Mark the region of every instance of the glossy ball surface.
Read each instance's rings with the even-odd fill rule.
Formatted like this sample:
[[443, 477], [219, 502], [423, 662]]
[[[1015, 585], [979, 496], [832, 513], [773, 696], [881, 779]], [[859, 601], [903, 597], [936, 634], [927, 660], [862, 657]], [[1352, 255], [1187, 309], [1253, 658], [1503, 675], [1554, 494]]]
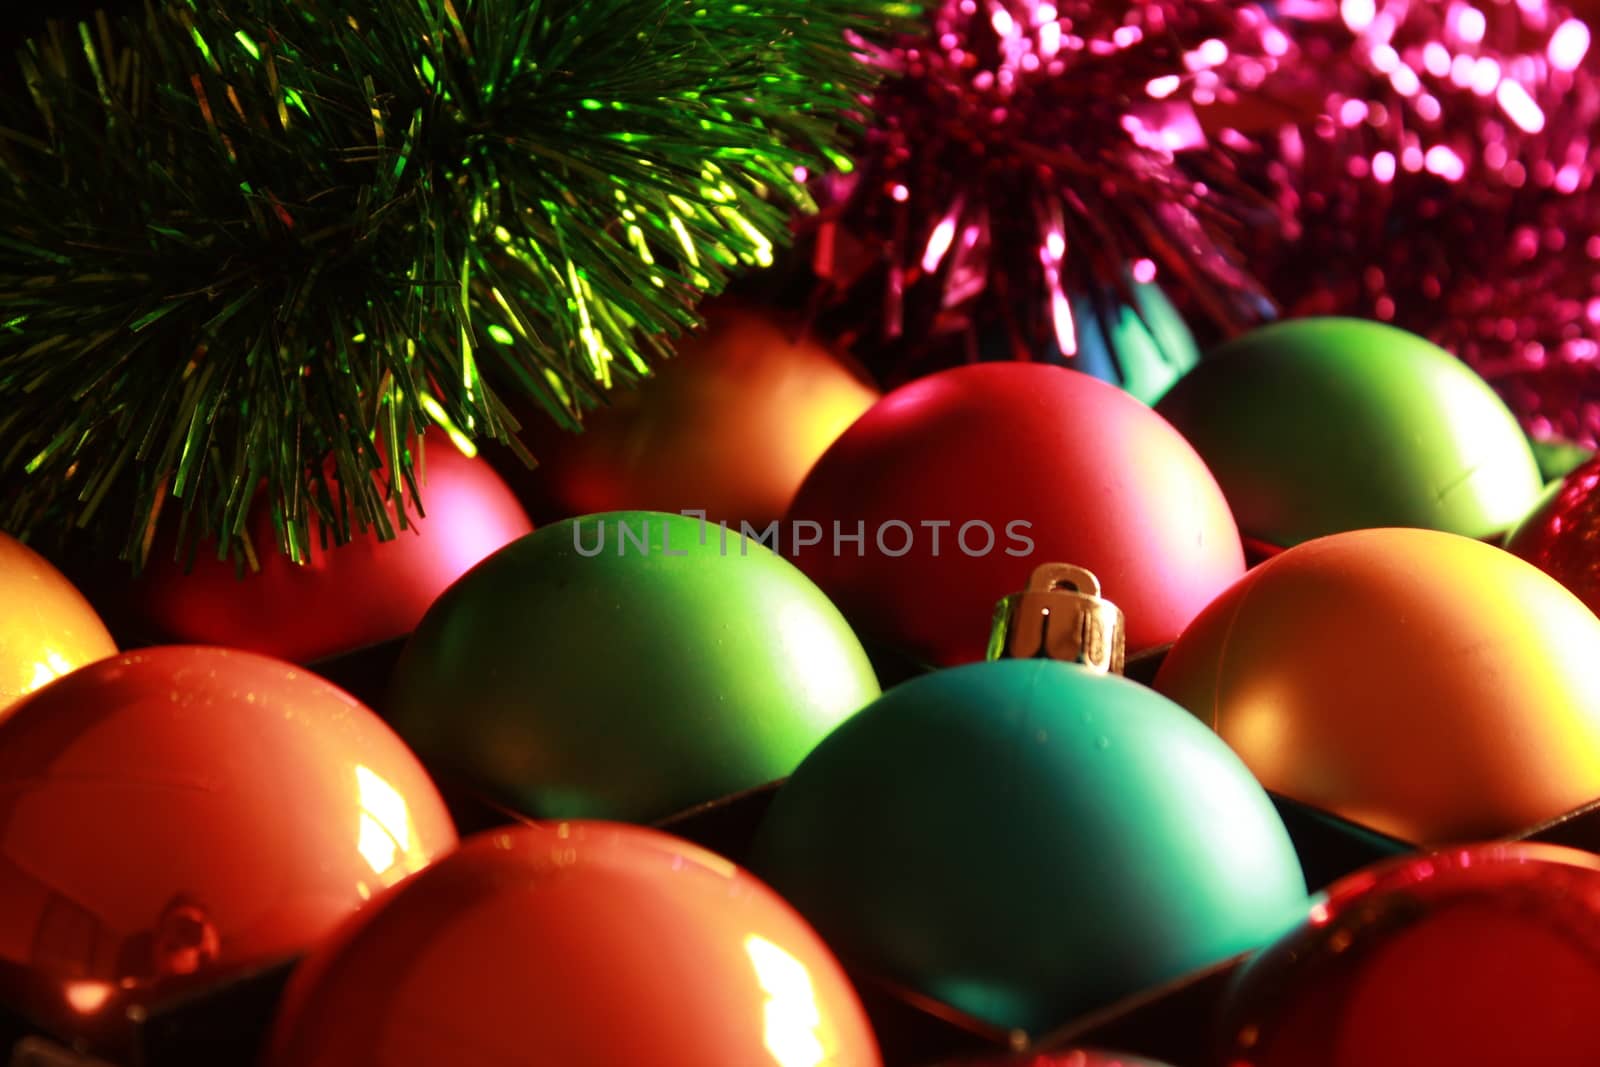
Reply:
[[250, 653], [172, 645], [106, 658], [53, 682], [19, 704], [0, 728], [0, 957], [72, 985], [87, 1028], [101, 1005], [151, 1000], [170, 985], [271, 963], [307, 950], [373, 896], [454, 847], [457, 837], [439, 794], [412, 754], [375, 715], [338, 689], [302, 669]]
[[951, 1063], [948, 1067], [1166, 1067], [1152, 1060], [1114, 1052], [1090, 1050], [1069, 1050], [1065, 1051], [1026, 1053], [996, 1057], [978, 1058]]
[[78, 667], [115, 654], [117, 647], [96, 611], [78, 589], [41, 555], [14, 538], [0, 532], [0, 717], [21, 698]]
[[271, 1039], [267, 1067], [431, 1067], [470, 1061], [504, 1067], [613, 1067], [645, 1063], [662, 1067], [880, 1067], [877, 1045], [857, 996], [825, 944], [778, 896], [734, 865], [675, 838], [642, 828], [594, 823], [561, 823], [483, 833], [358, 917], [295, 973]]
[[1348, 877], [1331, 887], [1305, 922], [1247, 965], [1236, 977], [1222, 1024], [1222, 1062], [1239, 1067], [1414, 1067], [1419, 1064], [1468, 1064], [1498, 1067], [1526, 1064], [1584, 1064], [1600, 1062], [1600, 1028], [1592, 1009], [1600, 993], [1600, 857], [1549, 845], [1509, 843], [1478, 846], [1396, 861]]
[[1593, 611], [1600, 615], [1600, 458], [1585, 462], [1549, 487], [1537, 507], [1511, 530], [1506, 541], [1507, 550], [1532, 563], [1561, 583]]

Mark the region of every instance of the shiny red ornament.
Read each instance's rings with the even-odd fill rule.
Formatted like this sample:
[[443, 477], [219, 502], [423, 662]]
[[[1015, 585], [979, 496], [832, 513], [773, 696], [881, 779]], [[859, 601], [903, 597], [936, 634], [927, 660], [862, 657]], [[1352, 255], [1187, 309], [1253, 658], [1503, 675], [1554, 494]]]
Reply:
[[1532, 563], [1562, 583], [1593, 611], [1600, 615], [1600, 457], [1584, 463], [1547, 491], [1540, 504], [1507, 535], [1506, 544], [1508, 550]]
[[53, 1023], [114, 1050], [132, 1009], [173, 991], [305, 952], [366, 901], [455, 846], [456, 834], [440, 796], [414, 756], [373, 713], [330, 684], [289, 664], [233, 650], [172, 645], [119, 655], [83, 667], [31, 695], [0, 726], [0, 961], [21, 965], [61, 986], [64, 1016]]
[[1224, 1017], [1220, 1062], [1231, 1067], [1415, 1067], [1422, 1065], [1600, 1064], [1600, 1025], [1593, 1008], [1600, 999], [1600, 856], [1548, 845], [1511, 843], [1474, 846], [1401, 859], [1348, 877], [1330, 888], [1302, 925], [1248, 964], [1233, 983]]
[[1288, 315], [1339, 315], [1374, 318], [1422, 335], [1464, 359], [1497, 388], [1535, 437], [1561, 436], [1591, 446], [1600, 430], [1600, 161], [1600, 67], [1590, 53], [1591, 28], [1568, 8], [1545, 0], [1472, 4], [1450, 0], [1303, 0], [1282, 7], [1288, 52], [1262, 86], [1263, 98], [1304, 100], [1315, 115], [1251, 141], [1243, 135], [1221, 138], [1243, 170], [1278, 199], [1283, 225], [1256, 229], [1250, 259]]
[[565, 822], [494, 831], [477, 836], [350, 923], [293, 975], [272, 1034], [266, 1067], [434, 1067], [471, 1062], [507, 1067], [880, 1067], [879, 1053], [862, 1007], [834, 957], [807, 924], [772, 891], [727, 861], [660, 832], [620, 824]]
[[1152, 1060], [1114, 1052], [1087, 1050], [1070, 1050], [1066, 1051], [1028, 1053], [959, 1061], [946, 1067], [1165, 1067]]
[[926, 32], [886, 42], [856, 39], [864, 60], [886, 76], [871, 104], [872, 122], [851, 155], [851, 167], [813, 182], [821, 212], [801, 225], [826, 329], [878, 348], [899, 345], [907, 363], [945, 365], [995, 348], [1006, 358], [1041, 358], [1053, 350], [1069, 357], [1078, 352], [1082, 295], [1119, 293], [1132, 305], [1132, 284], [1155, 281], [1186, 292], [1223, 325], [1259, 314], [1261, 297], [1234, 246], [1256, 211], [1268, 209], [1215, 154], [1201, 115], [1262, 80], [1283, 37], [1260, 6], [1233, 0], [939, 0], [926, 6]]
[[403, 525], [395, 519], [392, 539], [385, 539], [377, 529], [354, 530], [348, 542], [338, 545], [330, 527], [313, 522], [313, 540], [303, 564], [280, 552], [265, 496], [259, 498], [248, 527], [253, 565], [241, 575], [236, 563], [218, 560], [214, 541], [202, 547], [191, 570], [168, 553], [152, 560], [148, 574], [127, 593], [135, 615], [159, 640], [217, 645], [252, 651], [297, 663], [311, 663], [408, 635], [441, 592], [485, 557], [534, 528], [513, 493], [484, 459], [463, 454], [442, 431], [425, 436], [423, 459], [418, 465], [418, 492], [424, 512], [407, 492]]
[[994, 604], [1021, 587], [1038, 564], [1068, 560], [1098, 575], [1106, 597], [1124, 610], [1129, 654], [1171, 642], [1200, 610], [1244, 573], [1238, 529], [1216, 482], [1189, 444], [1165, 420], [1118, 388], [1076, 371], [1038, 363], [991, 363], [948, 369], [895, 390], [867, 412], [825, 453], [802, 486], [781, 532], [784, 551], [830, 596], [861, 635], [930, 665], [951, 665], [984, 659]]

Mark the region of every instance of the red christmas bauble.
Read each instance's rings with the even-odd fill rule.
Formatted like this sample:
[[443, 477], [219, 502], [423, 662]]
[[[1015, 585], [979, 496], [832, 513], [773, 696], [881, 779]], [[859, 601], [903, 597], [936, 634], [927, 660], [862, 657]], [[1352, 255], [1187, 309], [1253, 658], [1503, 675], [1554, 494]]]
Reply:
[[620, 824], [573, 822], [506, 829], [482, 834], [354, 919], [296, 972], [285, 995], [266, 1059], [269, 1067], [422, 1067], [471, 1062], [508, 1067], [615, 1067], [642, 1063], [658, 1067], [879, 1067], [879, 1053], [861, 1005], [835, 959], [808, 925], [770, 889], [723, 859], [660, 832]]
[[1106, 597], [1125, 611], [1130, 654], [1170, 642], [1203, 607], [1245, 572], [1239, 533], [1218, 485], [1190, 445], [1162, 418], [1123, 391], [1080, 372], [1037, 363], [995, 363], [949, 369], [895, 390], [866, 413], [826, 452], [803, 484], [781, 533], [784, 551], [830, 595], [862, 635], [926, 663], [944, 666], [984, 659], [993, 606], [1023, 586], [1040, 563], [1067, 560], [1098, 574]]
[[117, 648], [104, 623], [79, 590], [48, 561], [16, 539], [0, 532], [0, 715], [21, 699], [60, 676], [86, 664], [116, 653]]
[[1506, 544], [1508, 550], [1532, 563], [1559, 581], [1596, 613], [1600, 615], [1600, 458], [1594, 458], [1574, 469], [1545, 493], [1537, 507], [1508, 534]]
[[1600, 1026], [1593, 1009], [1600, 1000], [1600, 856], [1547, 845], [1512, 843], [1471, 847], [1406, 858], [1349, 876], [1330, 888], [1302, 925], [1249, 963], [1234, 982], [1225, 1016], [1221, 1062], [1233, 1067], [1413, 1067], [1424, 1065], [1600, 1064]]
[[173, 645], [115, 656], [82, 668], [35, 692], [0, 725], [0, 957], [65, 983], [76, 1015], [61, 1025], [115, 1042], [121, 1013], [178, 987], [305, 952], [372, 896], [454, 847], [457, 839], [442, 799], [416, 759], [380, 719], [340, 690], [304, 670], [251, 653]]
[[705, 328], [683, 340], [675, 357], [660, 364], [654, 378], [610, 396], [610, 406], [585, 415], [583, 432], [538, 431], [549, 420], [530, 418], [539, 468], [529, 474], [507, 473], [538, 515], [552, 518], [617, 511], [704, 511], [711, 520], [764, 525], [783, 516], [803, 478], [824, 450], [881, 395], [866, 372], [819, 342], [801, 336], [774, 312], [723, 302], [706, 310]]
[[298, 565], [278, 549], [271, 516], [263, 498], [251, 516], [250, 531], [260, 568], [240, 575], [234, 563], [218, 560], [214, 544], [206, 545], [189, 572], [167, 552], [153, 560], [148, 575], [129, 592], [138, 616], [158, 640], [234, 647], [299, 663], [311, 663], [409, 634], [440, 593], [485, 557], [534, 528], [513, 493], [484, 459], [463, 455], [442, 432], [424, 437], [423, 462], [419, 464], [418, 487], [425, 516], [408, 504], [407, 529], [394, 528], [394, 539], [383, 540], [375, 528], [357, 532], [345, 545], [323, 544], [314, 522], [308, 561]]

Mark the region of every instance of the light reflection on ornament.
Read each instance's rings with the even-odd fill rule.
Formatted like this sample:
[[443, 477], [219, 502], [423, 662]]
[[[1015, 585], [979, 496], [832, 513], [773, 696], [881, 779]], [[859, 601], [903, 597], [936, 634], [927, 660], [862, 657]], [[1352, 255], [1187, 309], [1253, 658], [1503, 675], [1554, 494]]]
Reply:
[[357, 849], [378, 876], [383, 876], [394, 868], [399, 857], [404, 856], [409, 862], [405, 866], [406, 872], [420, 867], [425, 858], [414, 854], [411, 815], [404, 798], [393, 786], [367, 767], [358, 765], [355, 771], [361, 810]]
[[105, 982], [90, 980], [74, 980], [64, 984], [62, 991], [63, 997], [70, 1009], [83, 1015], [91, 1015], [99, 1011], [109, 1001], [114, 990], [113, 986]]
[[809, 973], [800, 961], [771, 941], [756, 935], [745, 938], [745, 948], [757, 975], [760, 987], [768, 998], [764, 1009], [765, 1045], [779, 1067], [818, 1067], [826, 1061], [829, 1054], [817, 1034], [823, 1022]]
[[70, 672], [78, 665], [72, 662], [60, 653], [52, 649], [45, 649], [33, 666], [33, 673], [24, 692], [31, 692]]

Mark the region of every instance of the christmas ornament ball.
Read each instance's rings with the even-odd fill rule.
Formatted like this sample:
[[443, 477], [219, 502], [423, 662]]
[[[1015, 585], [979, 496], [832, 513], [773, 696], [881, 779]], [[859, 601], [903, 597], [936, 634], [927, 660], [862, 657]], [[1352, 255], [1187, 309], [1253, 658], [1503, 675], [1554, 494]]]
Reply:
[[1530, 562], [1560, 582], [1593, 611], [1600, 615], [1600, 459], [1591, 459], [1549, 487], [1537, 506], [1507, 534], [1506, 549]]
[[1138, 280], [1130, 270], [1111, 283], [1092, 285], [1068, 301], [1079, 328], [1077, 350], [1070, 356], [1056, 356], [1075, 368], [1117, 385], [1146, 404], [1153, 404], [1200, 361], [1199, 347], [1184, 318], [1158, 283]]
[[1382, 323], [1337, 317], [1278, 321], [1215, 348], [1155, 406], [1193, 444], [1220, 484], [1244, 535], [1283, 548], [1318, 536], [1360, 528], [1419, 526], [1483, 539], [1500, 535], [1532, 507], [1542, 488], [1541, 475], [1529, 443], [1514, 415], [1483, 379], [1455, 357], [1418, 336]]
[[980, 621], [1041, 562], [1069, 560], [1094, 572], [1126, 615], [1130, 654], [1169, 642], [1210, 601], [1244, 572], [1238, 531], [1217, 485], [1193, 449], [1159, 416], [1117, 387], [1063, 367], [1034, 363], [990, 363], [944, 370], [893, 391], [854, 423], [821, 458], [802, 485], [784, 528], [789, 556], [820, 585], [867, 638], [928, 664], [946, 666], [983, 659], [987, 635]]
[[1596, 450], [1568, 441], [1554, 438], [1542, 439], [1533, 438], [1530, 442], [1543, 479], [1547, 484], [1560, 481], [1580, 466], [1595, 458]]
[[803, 336], [773, 311], [724, 301], [705, 310], [706, 326], [685, 339], [673, 359], [662, 362], [653, 378], [633, 389], [615, 391], [608, 406], [585, 416], [582, 433], [550, 433], [534, 447], [541, 464], [531, 475], [512, 477], [534, 496], [536, 508], [562, 517], [622, 510], [703, 511], [713, 520], [762, 526], [782, 518], [803, 478], [823, 451], [881, 395], [865, 371], [819, 342]]
[[1303, 915], [1307, 889], [1293, 845], [1269, 797], [1225, 745], [1180, 708], [1128, 679], [1053, 660], [1006, 660], [946, 669], [901, 684], [829, 735], [780, 788], [752, 846], [750, 867], [799, 909], [846, 962], [1001, 1027], [1037, 1033], [1271, 940]]
[[1441, 844], [1511, 835], [1600, 797], [1600, 619], [1553, 579], [1502, 549], [1450, 533], [1413, 529], [1373, 529], [1333, 535], [1290, 548], [1258, 567], [1204, 611], [1169, 651], [1153, 685], [1219, 732], [1267, 788], [1416, 844]]
[[1600, 993], [1600, 857], [1551, 845], [1507, 843], [1475, 846], [1396, 860], [1336, 882], [1298, 927], [1250, 962], [1234, 979], [1224, 1014], [1221, 1062], [1240, 1067], [1411, 1067], [1418, 1064], [1584, 1064], [1600, 1062], [1600, 1032], [1592, 1008]]
[[295, 972], [269, 1042], [268, 1067], [420, 1067], [472, 1061], [507, 1066], [607, 1067], [648, 1063], [659, 1067], [880, 1066], [875, 1039], [853, 988], [824, 943], [776, 894], [727, 861], [663, 833], [617, 824], [570, 822], [492, 831], [477, 837], [358, 916]]
[[404, 529], [391, 512], [394, 538], [385, 540], [376, 528], [353, 531], [353, 539], [338, 545], [315, 521], [307, 560], [298, 564], [280, 550], [265, 496], [258, 500], [249, 527], [258, 566], [241, 574], [233, 562], [218, 559], [214, 543], [202, 548], [192, 567], [176, 561], [171, 552], [155, 557], [146, 577], [129, 590], [135, 613], [162, 640], [234, 647], [298, 663], [312, 663], [405, 636], [414, 628], [432, 602], [459, 577], [492, 552], [532, 530], [533, 526], [509, 487], [483, 458], [463, 454], [443, 432], [427, 433], [416, 480], [423, 509], [408, 499]]
[[864, 649], [838, 611], [803, 574], [778, 555], [733, 531], [677, 514], [620, 512], [563, 521], [543, 528], [492, 555], [441, 596], [407, 644], [395, 672], [387, 713], [399, 732], [430, 763], [530, 816], [646, 822], [787, 776], [817, 741], [880, 692]]
[[66, 983], [76, 1014], [67, 1024], [73, 1032], [102, 1029], [114, 1041], [117, 1022], [100, 1014], [160, 996], [170, 987], [269, 963], [305, 951], [370, 898], [455, 846], [457, 838], [441, 797], [415, 758], [374, 714], [332, 685], [292, 665], [237, 650], [168, 645], [101, 659], [38, 690], [0, 723], [0, 820], [7, 832], [0, 860], [0, 957]]
[[1035, 1052], [965, 1060], [948, 1065], [948, 1067], [1166, 1067], [1152, 1060], [1115, 1052], [1085, 1049], [1074, 1049], [1065, 1051]]
[[96, 611], [82, 594], [59, 570], [28, 546], [6, 534], [0, 532], [0, 717], [4, 716], [15, 703], [49, 682], [86, 664], [117, 654], [116, 645]]

